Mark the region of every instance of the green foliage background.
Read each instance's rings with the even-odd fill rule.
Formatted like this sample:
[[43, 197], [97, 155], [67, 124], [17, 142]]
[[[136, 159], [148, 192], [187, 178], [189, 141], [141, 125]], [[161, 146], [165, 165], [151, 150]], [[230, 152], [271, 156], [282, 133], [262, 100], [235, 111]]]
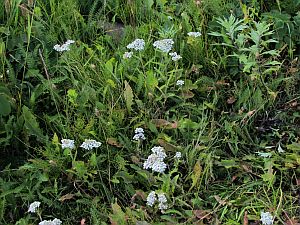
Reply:
[[[0, 218], [1, 224], [38, 224], [39, 218], [27, 212], [29, 203], [38, 200], [42, 202], [43, 219], [60, 218], [64, 224], [79, 224], [83, 218], [89, 224], [245, 224], [259, 221], [260, 211], [270, 211], [274, 217], [274, 224], [299, 223], [300, 165], [299, 63], [300, 47], [300, 1], [218, 0], [134, 0], [62, 0], [0, 0]], [[168, 156], [168, 173], [160, 175], [142, 169], [142, 165], [154, 145], [164, 146]], [[154, 208], [147, 207], [145, 201], [147, 194], [152, 190], [161, 190], [167, 194], [170, 209], [163, 213]], [[172, 38], [175, 42], [174, 49], [184, 58], [174, 64], [168, 56], [154, 50], [152, 42], [165, 38]], [[59, 141], [64, 138], [74, 139], [78, 147], [88, 137], [104, 143], [98, 150], [87, 152], [79, 147], [75, 150], [62, 149]], [[146, 43], [145, 50], [127, 60], [123, 59], [126, 46], [136, 38], [143, 38]], [[70, 51], [62, 53], [54, 52], [53, 45], [63, 43], [68, 39], [76, 40]], [[147, 138], [143, 143], [131, 141], [136, 127], [143, 127]], [[186, 36], [190, 31], [199, 31], [203, 34], [197, 39]], [[177, 165], [172, 156], [178, 151], [182, 153], [182, 159]], [[178, 79], [185, 80], [185, 85], [181, 89], [175, 84]], [[257, 152], [272, 153], [272, 158], [260, 157]]]

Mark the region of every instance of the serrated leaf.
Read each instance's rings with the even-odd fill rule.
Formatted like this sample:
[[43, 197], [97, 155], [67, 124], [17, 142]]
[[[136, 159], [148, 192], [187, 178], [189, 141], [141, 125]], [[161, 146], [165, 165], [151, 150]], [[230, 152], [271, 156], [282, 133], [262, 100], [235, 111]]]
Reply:
[[153, 91], [158, 85], [158, 81], [153, 72], [154, 71], [148, 71], [146, 74], [146, 85], [150, 91]]
[[200, 176], [202, 172], [202, 168], [199, 159], [195, 164], [193, 170], [193, 172], [191, 176], [192, 182], [192, 184], [189, 190], [190, 191], [196, 186], [200, 178]]
[[28, 107], [24, 106], [22, 108], [22, 116], [24, 120], [24, 126], [27, 130], [29, 133], [29, 135], [33, 135], [37, 137], [43, 142], [47, 139], [46, 138], [43, 134], [42, 130], [40, 128], [35, 116], [31, 112]]

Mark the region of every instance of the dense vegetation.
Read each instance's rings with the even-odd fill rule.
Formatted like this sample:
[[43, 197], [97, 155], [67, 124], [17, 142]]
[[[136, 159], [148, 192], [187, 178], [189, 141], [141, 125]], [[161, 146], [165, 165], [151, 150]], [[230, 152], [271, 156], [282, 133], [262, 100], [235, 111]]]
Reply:
[[108, 0], [0, 0], [0, 224], [61, 224], [91, 224], [229, 224], [300, 224], [300, 74], [299, 67], [300, 45], [300, 0], [292, 0]]

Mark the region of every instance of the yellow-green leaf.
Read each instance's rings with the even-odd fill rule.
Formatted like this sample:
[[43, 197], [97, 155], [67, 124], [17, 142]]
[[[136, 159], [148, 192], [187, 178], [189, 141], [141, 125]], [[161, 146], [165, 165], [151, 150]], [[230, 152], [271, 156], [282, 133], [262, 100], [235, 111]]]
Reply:
[[129, 85], [127, 81], [125, 81], [125, 85], [124, 96], [126, 104], [126, 105], [128, 112], [131, 112], [132, 108], [133, 100], [133, 92], [131, 86]]

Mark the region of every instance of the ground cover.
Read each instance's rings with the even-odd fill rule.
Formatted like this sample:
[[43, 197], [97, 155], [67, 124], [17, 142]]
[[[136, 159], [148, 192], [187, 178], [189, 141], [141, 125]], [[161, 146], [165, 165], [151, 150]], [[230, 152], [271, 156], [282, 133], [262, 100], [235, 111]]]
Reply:
[[0, 5], [0, 224], [50, 224], [54, 225], [65, 224], [229, 224], [300, 224], [300, 91], [299, 57], [300, 53], [300, 2], [296, 0], [279, 1], [191, 0], [126, 0], [62, 0], [3, 0]]

